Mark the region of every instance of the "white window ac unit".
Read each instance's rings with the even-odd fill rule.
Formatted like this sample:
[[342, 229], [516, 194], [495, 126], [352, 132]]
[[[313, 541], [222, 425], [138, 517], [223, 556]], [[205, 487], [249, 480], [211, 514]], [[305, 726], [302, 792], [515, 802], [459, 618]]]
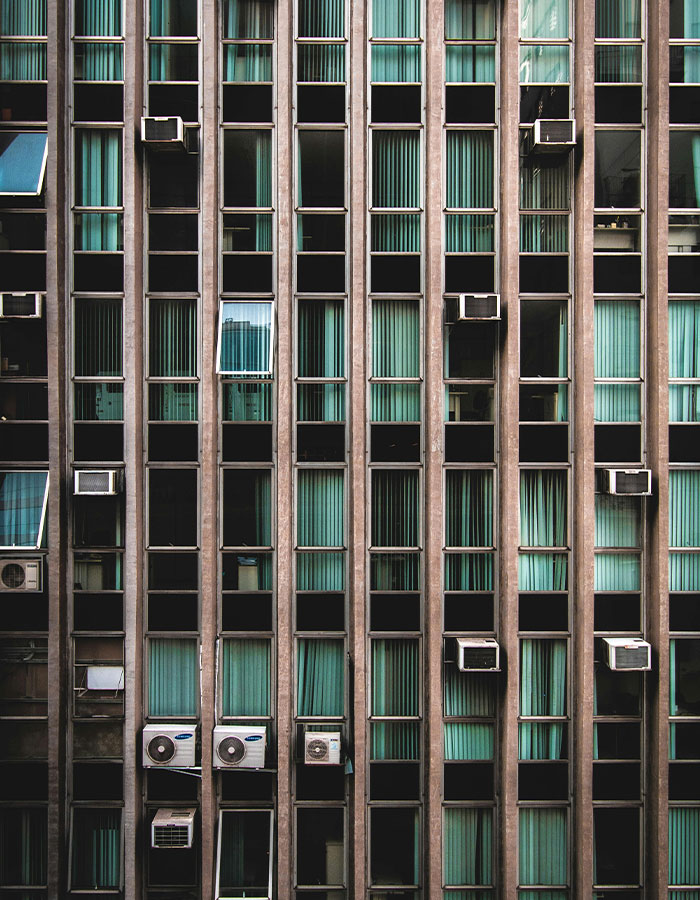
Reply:
[[606, 651], [606, 662], [610, 669], [617, 670], [647, 671], [651, 669], [651, 648], [649, 643], [641, 639], [620, 637], [622, 638], [603, 638]]
[[98, 665], [87, 667], [87, 690], [106, 691], [116, 691], [124, 689], [124, 668], [121, 666], [105, 666]]
[[570, 150], [576, 143], [575, 136], [576, 128], [575, 119], [537, 119], [531, 127], [530, 136], [530, 150], [535, 153], [561, 153]]
[[0, 559], [0, 592], [13, 591], [42, 591], [42, 559]]
[[175, 723], [146, 725], [143, 730], [143, 767], [173, 767], [178, 768], [193, 767], [195, 763], [196, 726]]
[[651, 470], [645, 469], [605, 469], [602, 476], [603, 492], [614, 495], [645, 496], [651, 495]]
[[194, 821], [196, 810], [192, 808], [162, 808], [157, 810], [156, 814], [151, 824], [151, 847], [155, 849], [188, 849], [192, 847], [194, 834]]
[[266, 734], [266, 726], [215, 726], [213, 734], [213, 765], [215, 769], [234, 768], [263, 768], [265, 764]]
[[500, 295], [484, 293], [482, 294], [468, 294], [464, 293], [459, 295], [459, 320], [500, 320]]
[[141, 138], [143, 142], [153, 149], [184, 149], [185, 128], [182, 118], [178, 116], [172, 117], [141, 117]]
[[41, 318], [42, 312], [42, 294], [31, 292], [29, 293], [4, 293], [0, 294], [0, 318]]
[[475, 671], [500, 671], [500, 648], [496, 640], [491, 638], [457, 638], [457, 665], [460, 671], [468, 672]]
[[74, 475], [74, 494], [84, 496], [95, 496], [114, 495], [120, 492], [120, 472], [116, 470], [75, 470]]
[[307, 731], [304, 735], [304, 763], [310, 765], [339, 765], [341, 761], [341, 737], [340, 732], [319, 732]]

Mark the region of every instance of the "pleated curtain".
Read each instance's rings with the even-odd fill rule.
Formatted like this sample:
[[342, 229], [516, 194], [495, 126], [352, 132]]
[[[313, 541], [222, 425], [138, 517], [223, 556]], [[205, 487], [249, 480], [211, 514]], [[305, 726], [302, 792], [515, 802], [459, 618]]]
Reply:
[[466, 214], [453, 214], [445, 216], [445, 239], [447, 252], [462, 253], [478, 252], [483, 253], [490, 253], [494, 251], [494, 215]]
[[377, 208], [419, 208], [421, 204], [420, 177], [421, 168], [420, 155], [420, 135], [418, 131], [374, 131], [372, 137], [372, 207]]
[[420, 420], [420, 384], [373, 383], [370, 388], [371, 394], [371, 422], [416, 422]]
[[419, 0], [373, 0], [372, 7], [372, 38], [419, 38], [421, 24], [420, 17], [421, 4]]
[[299, 0], [298, 7], [298, 37], [315, 38], [323, 38], [344, 37], [345, 30], [344, 0]]
[[271, 385], [267, 383], [223, 382], [223, 389], [223, 417], [225, 421], [257, 421], [263, 422], [271, 420]]
[[552, 215], [548, 216], [536, 215], [520, 215], [520, 251], [524, 253], [568, 253], [568, 216], [562, 215]]
[[342, 422], [345, 418], [345, 384], [321, 384], [315, 383], [313, 384], [298, 384], [298, 393], [297, 414], [299, 421], [330, 422]]
[[316, 300], [312, 301], [299, 301], [298, 310], [298, 376], [304, 378], [343, 378], [345, 373], [344, 352], [344, 305], [342, 300]]
[[520, 546], [537, 547], [564, 547], [567, 542], [567, 473], [562, 470], [522, 470], [520, 478]]
[[418, 760], [420, 756], [420, 730], [419, 723], [411, 721], [380, 721], [371, 723], [371, 760]]
[[452, 591], [493, 591], [493, 553], [451, 553], [445, 555], [445, 590]]
[[536, 162], [532, 160], [522, 160], [520, 168], [520, 205], [522, 209], [531, 210], [568, 210], [570, 206], [569, 173], [568, 164]]
[[298, 82], [311, 82], [337, 83], [345, 81], [345, 47], [340, 44], [297, 44], [298, 60]]
[[[120, 207], [122, 203], [122, 169], [121, 130], [77, 129], [75, 154], [76, 160], [75, 202], [77, 207]], [[83, 216], [79, 219], [80, 234], [78, 239], [83, 250], [115, 251], [120, 249], [120, 238], [119, 217], [115, 214], [95, 214]]]
[[372, 375], [376, 378], [418, 378], [420, 374], [420, 362], [419, 358], [420, 338], [419, 306], [416, 301], [384, 300], [374, 300], [372, 307]]
[[641, 34], [641, 14], [640, 0], [596, 0], [596, 38], [639, 38]]
[[270, 873], [270, 864], [269, 855], [272, 812], [267, 810], [246, 810], [242, 811], [226, 809], [222, 811], [220, 849], [218, 854], [219, 876], [219, 897], [263, 897], [267, 896]]
[[82, 36], [118, 36], [122, 34], [122, 0], [77, 0], [75, 11], [75, 34]]
[[48, 476], [48, 472], [8, 472], [0, 473], [0, 547], [35, 548], [41, 544], [42, 535], [40, 533]]
[[224, 61], [223, 82], [272, 82], [272, 46], [263, 44], [259, 45], [251, 44], [226, 44], [224, 48]]
[[[669, 319], [669, 378], [700, 379], [700, 302], [690, 300], [670, 301], [668, 305]], [[700, 422], [700, 385], [686, 384], [688, 385], [672, 384], [669, 388], [669, 419], [673, 422]]]
[[304, 552], [296, 554], [296, 576], [297, 590], [338, 591], [344, 590], [345, 580], [345, 552]]
[[371, 82], [376, 83], [419, 83], [421, 79], [421, 48], [415, 45], [387, 44], [379, 44], [371, 46]]
[[297, 488], [297, 544], [301, 547], [342, 547], [344, 543], [344, 472], [339, 469], [324, 470], [314, 469], [300, 469], [298, 473]]
[[120, 887], [121, 865], [121, 841], [120, 837], [121, 817], [121, 809], [88, 809], [76, 808], [73, 812], [72, 847], [72, 874], [71, 885], [73, 889], [115, 889]]
[[447, 470], [446, 475], [445, 491], [446, 517], [446, 546], [482, 547], [491, 546], [493, 542], [493, 480], [491, 472], [475, 470]]
[[0, 34], [4, 36], [45, 36], [47, 32], [46, 15], [46, 0], [4, 0], [0, 6]]
[[461, 673], [456, 666], [452, 665], [445, 668], [444, 691], [444, 717], [495, 717], [495, 685], [491, 675], [475, 673]]
[[154, 638], [149, 641], [149, 716], [194, 716], [197, 712], [197, 700], [199, 684], [198, 672], [199, 666], [197, 641], [193, 639]]
[[565, 744], [566, 728], [565, 723], [555, 722], [550, 723], [536, 722], [520, 722], [519, 727], [519, 760], [559, 760], [567, 757]]
[[493, 136], [492, 132], [448, 131], [446, 137], [446, 202], [448, 208], [476, 208], [493, 206]]
[[343, 642], [339, 640], [312, 638], [306, 638], [298, 640], [297, 678], [297, 716], [342, 716], [344, 709], [344, 667], [345, 655]]
[[83, 81], [123, 81], [123, 48], [121, 44], [114, 44], [91, 42], [85, 42], [76, 45], [76, 55], [80, 54], [82, 62], [81, 75]]
[[387, 214], [385, 215], [372, 215], [371, 220], [371, 244], [373, 252], [406, 253], [420, 253], [420, 214]]
[[494, 749], [494, 726], [489, 723], [455, 722], [445, 722], [444, 727], [444, 751], [446, 760], [488, 760], [493, 759]]
[[271, 0], [222, 0], [224, 23], [224, 39], [272, 39], [274, 35], [274, 7]]
[[492, 864], [493, 854], [493, 810], [484, 808], [445, 808], [444, 813], [443, 878], [445, 885], [489, 885], [493, 880]]
[[419, 670], [420, 663], [417, 639], [373, 639], [372, 644], [371, 711], [372, 716], [411, 717], [418, 716], [420, 711], [419, 698]]
[[[700, 807], [674, 807], [669, 809], [669, 885], [700, 885]], [[683, 896], [683, 894], [669, 893], [669, 900]], [[697, 892], [688, 892], [689, 900], [695, 896]]]
[[481, 46], [448, 44], [445, 49], [445, 78], [447, 83], [495, 83], [495, 48], [489, 45]]
[[[14, 41], [0, 43], [0, 81], [42, 81], [46, 79], [46, 44], [38, 42], [22, 42]], [[5, 35], [3, 30], [0, 35]]]
[[487, 0], [445, 0], [445, 40], [494, 40], [496, 35], [496, 28], [495, 5]]
[[419, 512], [418, 501], [419, 482], [417, 471], [381, 470], [374, 469], [372, 473], [371, 541], [374, 547], [418, 547], [419, 536], [418, 517]]
[[196, 384], [178, 383], [154, 383], [149, 385], [149, 419], [156, 421], [197, 421], [198, 393]]
[[[700, 471], [690, 470], [671, 470], [669, 474], [669, 546], [673, 548], [700, 548]], [[692, 553], [671, 552], [669, 556], [669, 568], [670, 590], [674, 591], [693, 590], [700, 590], [700, 552]]]
[[605, 83], [637, 83], [642, 81], [642, 61], [641, 46], [625, 45], [614, 46], [600, 45], [595, 48], [595, 81]]
[[220, 349], [220, 372], [234, 374], [271, 374], [272, 363], [270, 349], [270, 338], [272, 323], [272, 303], [222, 302], [221, 307], [222, 322]]
[[565, 640], [538, 639], [523, 639], [521, 643], [520, 698], [520, 716], [565, 716], [567, 707], [566, 696], [567, 648]]
[[244, 639], [227, 638], [222, 641], [222, 667], [221, 671], [222, 689], [222, 715], [227, 716], [244, 717], [255, 716], [266, 717], [270, 715], [271, 677], [271, 646], [269, 640], [248, 638]]
[[416, 553], [372, 553], [370, 557], [370, 576], [371, 590], [388, 591], [392, 590], [405, 591], [416, 591], [420, 589], [420, 555]]
[[120, 377], [122, 373], [122, 301], [106, 299], [97, 300], [77, 298], [75, 302], [74, 324], [75, 338], [74, 373], [77, 376], [94, 377]]
[[[0, 886], [9, 885], [33, 886], [40, 887], [47, 883], [47, 810], [40, 808], [6, 808], [0, 814]], [[17, 897], [30, 896], [19, 893]]]
[[[596, 494], [595, 499], [595, 548], [639, 548], [641, 544], [641, 521], [639, 505], [635, 498]], [[641, 560], [638, 553], [598, 553], [595, 557], [595, 570], [594, 587], [596, 591], [618, 590], [639, 590], [641, 583]]]
[[[567, 884], [567, 810], [556, 808], [521, 808], [519, 812], [519, 880], [522, 885], [552, 885]], [[538, 899], [547, 895], [537, 893]]]
[[[594, 303], [594, 375], [598, 378], [640, 378], [640, 310], [638, 301], [599, 300]], [[597, 384], [594, 389], [595, 421], [610, 422], [639, 421], [641, 416], [639, 386], [635, 384]]]
[[157, 377], [191, 377], [196, 375], [196, 351], [197, 345], [196, 306], [194, 300], [151, 299], [149, 303], [149, 375]]

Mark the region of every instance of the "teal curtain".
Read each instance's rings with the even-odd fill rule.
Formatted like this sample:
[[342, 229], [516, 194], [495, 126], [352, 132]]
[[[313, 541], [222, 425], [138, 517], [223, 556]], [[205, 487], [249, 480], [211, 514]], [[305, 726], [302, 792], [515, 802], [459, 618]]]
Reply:
[[460, 672], [455, 665], [445, 667], [444, 674], [444, 717], [494, 717], [496, 710], [496, 682], [491, 674], [467, 673]]
[[520, 477], [520, 546], [537, 547], [554, 547], [567, 546], [567, 473], [563, 470], [522, 470]]
[[223, 82], [272, 82], [272, 46], [264, 44], [259, 45], [251, 44], [226, 44], [224, 48], [224, 59]]
[[121, 873], [121, 809], [92, 809], [74, 808], [73, 813], [72, 850], [72, 874], [71, 883], [72, 889], [116, 889], [120, 887]]
[[566, 688], [567, 658], [567, 646], [565, 640], [538, 639], [522, 639], [521, 643], [520, 664], [520, 716], [565, 716], [567, 708]]
[[371, 394], [371, 422], [416, 422], [420, 420], [420, 384], [373, 383], [370, 388]]
[[420, 38], [421, 18], [421, 7], [420, 0], [375, 0], [372, 4], [372, 38]]
[[594, 591], [639, 591], [641, 587], [641, 561], [639, 553], [596, 553], [595, 558], [594, 583]]
[[447, 470], [445, 485], [445, 541], [447, 546], [482, 547], [491, 546], [493, 542], [493, 479], [491, 471], [475, 470]]
[[122, 377], [122, 301], [118, 299], [91, 299], [75, 298], [74, 327], [75, 342], [74, 361], [74, 372], [75, 376], [96, 377]]
[[492, 862], [493, 856], [493, 810], [484, 808], [445, 808], [444, 813], [443, 878], [445, 885], [487, 885], [493, 882]]
[[[618, 301], [596, 300], [594, 306], [594, 374], [596, 378], [640, 378], [640, 310], [638, 301]], [[641, 416], [639, 385], [632, 384], [596, 384], [595, 389], [595, 420], [605, 422], [639, 421]]]
[[150, 0], [150, 35], [155, 36], [197, 36], [197, 0]]
[[220, 314], [222, 322], [219, 355], [219, 371], [223, 373], [251, 375], [272, 373], [271, 337], [272, 333], [272, 302], [254, 302], [222, 301]]
[[559, 760], [567, 758], [567, 748], [565, 744], [566, 730], [566, 723], [520, 722], [519, 727], [519, 760]]
[[4, 0], [0, 6], [0, 34], [4, 36], [43, 36], [47, 35], [46, 14], [46, 0]]
[[420, 668], [419, 647], [417, 639], [373, 639], [372, 644], [371, 716], [415, 717], [419, 715]]
[[274, 6], [272, 0], [222, 0], [224, 19], [224, 39], [272, 39], [274, 35]]
[[122, 0], [77, 0], [75, 7], [75, 34], [81, 36], [120, 36], [122, 32]]
[[491, 46], [453, 45], [448, 44], [445, 49], [445, 79], [447, 83], [495, 83], [495, 48]]
[[493, 133], [476, 131], [448, 131], [446, 137], [446, 204], [448, 208], [469, 208], [492, 207], [494, 202], [493, 175]]
[[472, 252], [489, 253], [494, 252], [494, 215], [451, 214], [445, 216], [445, 248], [447, 253], [468, 253]]
[[0, 46], [0, 81], [42, 81], [46, 79], [46, 44], [37, 42], [2, 42]]
[[271, 703], [271, 645], [269, 639], [258, 639], [250, 638], [240, 639], [226, 638], [222, 644], [222, 716], [246, 717], [253, 716], [266, 717], [270, 715]]
[[371, 736], [371, 760], [418, 760], [420, 756], [420, 723], [411, 721], [388, 721], [384, 722], [372, 722], [370, 726]]
[[420, 214], [392, 214], [378, 215], [371, 216], [371, 248], [372, 252], [397, 253], [420, 253]]
[[421, 81], [421, 47], [414, 45], [399, 45], [380, 44], [371, 46], [371, 81], [375, 83], [417, 83]]
[[[42, 808], [6, 808], [0, 812], [0, 886], [11, 885], [34, 886], [42, 887], [47, 881], [47, 810]], [[22, 893], [13, 896], [23, 898]]]
[[700, 590], [700, 553], [670, 553], [669, 558], [669, 590], [674, 591]]
[[148, 415], [150, 420], [157, 421], [196, 421], [198, 417], [198, 385], [194, 384], [165, 383], [161, 384], [149, 384], [149, 410]]
[[641, 418], [641, 390], [639, 384], [595, 384], [594, 389], [594, 417], [596, 422], [639, 422]]
[[315, 383], [313, 384], [297, 384], [297, 415], [299, 421], [330, 422], [343, 422], [345, 418], [345, 384], [323, 384]]
[[0, 546], [11, 548], [36, 548], [41, 546], [46, 496], [48, 484], [48, 472], [33, 471], [35, 472], [0, 472]]
[[270, 421], [272, 414], [272, 385], [268, 383], [223, 382], [223, 409], [222, 416], [225, 421], [244, 421], [261, 422]]
[[569, 216], [565, 215], [520, 215], [520, 251], [524, 253], [567, 253], [569, 248], [568, 233]]
[[444, 722], [444, 752], [445, 760], [492, 760], [494, 755], [494, 726], [489, 723], [455, 722]]
[[445, 591], [493, 591], [493, 553], [450, 553], [445, 555]]
[[700, 547], [700, 470], [671, 470], [669, 474], [669, 546], [678, 548]]
[[569, 47], [565, 45], [523, 45], [520, 49], [520, 82], [524, 84], [541, 83], [550, 84], [569, 83]]
[[345, 7], [344, 0], [298, 0], [298, 37], [321, 38], [344, 37], [345, 31]]
[[596, 38], [641, 38], [641, 7], [640, 0], [596, 0]]
[[177, 81], [182, 82], [196, 82], [198, 78], [198, 45], [194, 43], [163, 43], [150, 43], [149, 50], [149, 80], [155, 82]]
[[414, 129], [410, 131], [375, 131], [372, 136], [372, 207], [377, 208], [418, 208], [421, 204], [421, 182], [420, 133]]
[[[595, 544], [596, 548], [609, 547], [639, 547], [641, 543], [641, 518], [638, 498], [595, 494]], [[595, 557], [595, 567], [594, 588], [599, 591], [614, 590], [639, 590], [641, 582], [641, 559], [638, 553], [598, 553]]]
[[519, 882], [524, 885], [553, 885], [566, 884], [568, 851], [567, 832], [567, 810], [560, 808], [521, 808], [519, 815]]
[[344, 472], [340, 469], [300, 469], [298, 473], [297, 488], [297, 542], [299, 546], [340, 547], [344, 546]]
[[401, 547], [418, 546], [419, 538], [419, 476], [417, 471], [383, 470], [374, 469], [372, 474], [371, 542], [374, 547]]
[[595, 48], [595, 81], [603, 83], [638, 83], [642, 81], [642, 46], [628, 45], [620, 45], [616, 46], [600, 45]]
[[298, 338], [297, 347], [298, 359], [297, 368], [299, 377], [322, 378], [345, 377], [344, 301], [340, 300], [315, 300], [311, 301], [299, 300], [298, 305]]
[[420, 326], [418, 301], [406, 300], [374, 300], [372, 306], [372, 374], [374, 378], [418, 378], [420, 374]]
[[415, 591], [420, 590], [420, 553], [371, 553], [370, 558], [370, 589], [381, 591]]
[[[120, 130], [76, 129], [75, 162], [76, 166], [75, 199], [76, 207], [118, 207], [122, 205], [122, 159]], [[76, 218], [77, 241], [82, 249], [108, 251], [121, 250], [121, 225], [119, 215], [104, 213]]]
[[495, 0], [445, 0], [444, 12], [445, 18], [445, 40], [494, 40], [496, 36], [496, 5]]
[[[691, 300], [670, 301], [668, 305], [669, 319], [669, 378], [700, 379], [700, 302]], [[675, 384], [670, 386], [670, 400], [669, 419], [673, 422], [700, 422], [700, 386], [692, 384]]]
[[520, 37], [527, 39], [546, 39], [567, 38], [569, 34], [568, 21], [568, 0], [521, 0], [520, 9]]
[[270, 855], [272, 812], [267, 810], [242, 810], [227, 809], [222, 811], [220, 822], [221, 832], [220, 849], [218, 855], [219, 877], [219, 897], [269, 897], [270, 871]]
[[153, 299], [149, 300], [149, 375], [153, 377], [191, 377], [196, 375], [197, 325], [196, 318], [196, 305], [194, 300]]
[[551, 162], [543, 163], [532, 158], [521, 160], [520, 171], [520, 207], [524, 210], [566, 210], [570, 209], [569, 167], [568, 163]]
[[154, 639], [149, 640], [149, 698], [148, 715], [153, 716], [196, 716], [198, 706], [199, 670], [198, 645], [195, 639]]
[[[700, 807], [674, 807], [669, 809], [669, 885], [700, 885]], [[672, 892], [668, 898], [674, 898], [680, 896]]]
[[341, 83], [345, 81], [345, 47], [341, 44], [297, 44], [298, 60], [298, 82], [321, 83]]
[[297, 716], [342, 716], [344, 712], [344, 679], [345, 657], [343, 640], [306, 638], [298, 640], [297, 666]]
[[561, 591], [567, 589], [568, 579], [568, 560], [566, 554], [560, 553], [520, 553], [518, 563], [519, 572], [518, 579], [519, 589], [523, 591]]
[[304, 552], [296, 554], [296, 578], [297, 590], [336, 591], [344, 591], [345, 581], [345, 552]]

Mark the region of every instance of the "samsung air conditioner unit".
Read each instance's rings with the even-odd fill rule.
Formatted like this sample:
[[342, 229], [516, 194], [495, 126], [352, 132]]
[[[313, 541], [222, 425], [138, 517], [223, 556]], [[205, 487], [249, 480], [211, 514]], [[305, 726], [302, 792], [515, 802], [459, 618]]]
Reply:
[[121, 473], [117, 470], [75, 470], [74, 475], [74, 495], [89, 496], [107, 496], [119, 493], [121, 482]]
[[143, 766], [148, 768], [153, 767], [170, 767], [179, 768], [194, 767], [195, 760], [196, 726], [185, 724], [168, 724], [147, 724], [143, 730]]
[[649, 642], [636, 638], [618, 637], [620, 638], [604, 638], [603, 642], [605, 646], [606, 654], [605, 661], [611, 670], [646, 671], [651, 670], [651, 648]]
[[307, 731], [304, 735], [304, 763], [308, 765], [341, 765], [341, 732], [321, 732]]
[[491, 638], [457, 638], [457, 666], [460, 671], [469, 672], [477, 671], [486, 672], [493, 672], [500, 671], [500, 648], [496, 640]]
[[164, 117], [141, 117], [141, 141], [150, 148], [156, 150], [179, 150], [184, 149], [185, 132], [183, 120], [178, 116]]
[[529, 150], [534, 153], [561, 153], [569, 151], [575, 144], [575, 119], [537, 119], [531, 127], [529, 139]]
[[218, 769], [241, 768], [254, 769], [264, 768], [265, 762], [266, 736], [266, 726], [215, 726], [213, 734], [213, 768]]
[[157, 810], [156, 814], [151, 824], [151, 848], [156, 849], [189, 849], [193, 846], [195, 808], [162, 808]]
[[36, 319], [41, 318], [42, 312], [42, 293], [29, 292], [31, 293], [4, 293], [0, 294], [0, 318], [31, 318]]
[[0, 592], [14, 591], [33, 591], [38, 592], [42, 590], [42, 559], [0, 559]]
[[486, 293], [478, 294], [469, 294], [465, 293], [459, 295], [459, 321], [484, 320], [500, 320], [500, 295]]
[[651, 496], [651, 470], [645, 469], [604, 469], [602, 477], [602, 489], [604, 493], [616, 495], [639, 496]]

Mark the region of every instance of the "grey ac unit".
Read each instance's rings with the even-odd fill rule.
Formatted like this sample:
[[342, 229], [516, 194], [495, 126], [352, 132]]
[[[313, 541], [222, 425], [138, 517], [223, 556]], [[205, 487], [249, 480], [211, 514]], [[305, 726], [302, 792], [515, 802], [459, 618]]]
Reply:
[[569, 151], [576, 144], [575, 137], [576, 127], [574, 119], [537, 119], [531, 127], [529, 138], [529, 150], [534, 153], [561, 153]]
[[172, 767], [179, 768], [194, 767], [195, 760], [196, 726], [185, 724], [150, 724], [145, 726], [143, 730], [143, 750], [142, 763], [144, 767]]
[[609, 668], [613, 670], [642, 671], [647, 671], [651, 669], [651, 648], [649, 643], [641, 639], [620, 637], [622, 638], [604, 638], [603, 642], [606, 649], [606, 656], [605, 660]]
[[193, 846], [195, 808], [162, 808], [157, 810], [156, 814], [151, 824], [151, 847], [155, 849], [189, 849]]
[[141, 117], [141, 141], [150, 148], [156, 150], [181, 150], [185, 148], [185, 130], [182, 118], [178, 116], [164, 117]]
[[114, 495], [120, 492], [121, 474], [118, 470], [76, 470], [74, 474], [74, 494], [84, 496], [97, 496]]
[[640, 496], [651, 496], [651, 470], [645, 469], [604, 469], [602, 473], [602, 492], [615, 495]]
[[308, 765], [339, 765], [341, 761], [341, 732], [319, 732], [307, 731], [304, 735], [304, 763]]
[[0, 592], [15, 591], [42, 591], [42, 559], [26, 559], [20, 558], [18, 559], [0, 559]]
[[460, 671], [468, 672], [479, 671], [484, 672], [493, 671], [500, 671], [500, 648], [496, 640], [492, 638], [456, 638], [457, 650], [457, 665]]
[[27, 293], [4, 293], [0, 294], [0, 318], [41, 318], [42, 312], [42, 294], [37, 292], [31, 292]]
[[459, 320], [500, 320], [500, 296], [496, 294], [483, 293], [479, 294], [470, 294], [464, 293], [459, 295]]
[[215, 726], [213, 736], [213, 767], [218, 769], [239, 768], [264, 768], [265, 763], [266, 731], [266, 726], [225, 726]]

